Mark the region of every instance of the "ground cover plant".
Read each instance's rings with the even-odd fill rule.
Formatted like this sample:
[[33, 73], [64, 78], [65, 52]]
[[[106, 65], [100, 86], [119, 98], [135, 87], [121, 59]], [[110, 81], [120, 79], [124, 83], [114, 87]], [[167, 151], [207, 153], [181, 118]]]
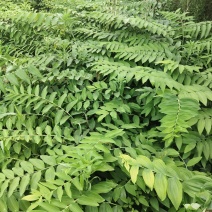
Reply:
[[179, 11], [173, 12], [162, 12], [160, 3], [154, 0], [144, 1], [69, 1], [65, 0], [39, 1], [39, 8], [34, 1], [0, 1], [0, 147], [0, 211], [28, 211], [43, 212], [47, 211], [80, 212], [120, 212], [155, 211], [166, 212], [203, 211], [212, 207], [212, 180], [211, 176], [212, 142], [211, 130], [212, 126], [212, 61], [212, 21], [195, 23], [193, 18]]

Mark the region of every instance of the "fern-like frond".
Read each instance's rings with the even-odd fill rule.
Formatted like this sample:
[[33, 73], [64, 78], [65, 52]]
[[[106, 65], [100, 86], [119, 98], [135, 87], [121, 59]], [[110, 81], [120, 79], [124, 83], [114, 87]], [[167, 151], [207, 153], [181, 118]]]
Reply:
[[195, 124], [197, 124], [197, 128], [200, 135], [203, 134], [204, 129], [205, 130], [208, 136], [209, 135], [210, 135], [212, 128], [212, 109], [208, 108], [204, 108], [200, 111], [199, 112], [198, 116], [190, 120], [190, 123], [194, 125]]
[[159, 88], [163, 90], [167, 87], [171, 89], [175, 88], [176, 90], [180, 90], [182, 86], [180, 83], [178, 83], [174, 80], [167, 74], [161, 71], [147, 67], [140, 67], [138, 66], [134, 68], [132, 68], [128, 65], [124, 64], [120, 62], [112, 62], [103, 61], [92, 64], [94, 65], [92, 69], [94, 71], [104, 76], [108, 76], [109, 74], [111, 81], [112, 79], [116, 79], [119, 81], [127, 80], [125, 81], [128, 82], [134, 79], [134, 80], [142, 82], [142, 84], [144, 84], [148, 81], [150, 82], [153, 87]]
[[160, 128], [162, 132], [167, 136], [164, 137], [165, 143], [166, 141], [166, 146], [168, 146], [172, 143], [174, 138], [179, 136], [179, 134], [184, 132], [188, 132], [187, 129], [191, 127], [191, 126], [188, 121], [192, 118], [197, 116], [198, 114], [199, 107], [198, 102], [192, 99], [179, 97], [172, 95], [164, 95], [163, 98], [162, 102], [159, 104], [160, 110], [161, 113], [166, 114], [161, 120], [161, 124]]
[[207, 106], [208, 102], [208, 100], [212, 101], [212, 91], [208, 88], [200, 85], [194, 84], [190, 86], [188, 85], [187, 87], [186, 85], [184, 86], [183, 87], [179, 93], [180, 98], [189, 98], [189, 97], [194, 99], [202, 103], [206, 106]]
[[193, 38], [197, 39], [197, 37], [201, 38], [199, 39], [206, 38], [211, 35], [212, 23], [212, 22], [208, 21], [204, 22], [196, 23], [187, 23], [183, 24], [182, 28], [183, 30], [184, 35], [191, 36], [191, 38]]
[[175, 25], [176, 27], [176, 23], [181, 21], [182, 23], [187, 22], [191, 22], [193, 21], [193, 17], [192, 16], [188, 16], [188, 13], [184, 12], [183, 14], [180, 10], [179, 8], [178, 10], [174, 12], [164, 11], [159, 11], [160, 15], [161, 13], [165, 19], [170, 21], [171, 23], [171, 25]]
[[146, 30], [151, 33], [164, 36], [165, 37], [170, 35], [168, 34], [173, 34], [172, 28], [168, 26], [154, 22], [152, 19], [151, 21], [140, 19], [142, 18], [135, 17], [137, 18], [132, 17], [126, 18], [125, 16], [119, 15], [113, 16], [115, 15], [109, 14], [103, 14], [99, 12], [94, 12], [89, 14], [88, 14], [87, 18], [89, 19], [87, 20], [93, 21], [100, 24], [104, 24], [107, 28], [111, 28], [120, 29], [128, 25], [131, 26], [132, 30]]

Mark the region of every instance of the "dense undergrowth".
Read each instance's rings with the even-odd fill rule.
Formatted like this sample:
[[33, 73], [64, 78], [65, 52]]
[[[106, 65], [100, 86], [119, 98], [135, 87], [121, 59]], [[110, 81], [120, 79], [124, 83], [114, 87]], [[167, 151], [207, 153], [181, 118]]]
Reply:
[[165, 0], [165, 4], [167, 8], [167, 10], [175, 11], [176, 10], [180, 7], [182, 11], [187, 12], [192, 15], [193, 15], [196, 20], [201, 21], [208, 20], [212, 20], [212, 1], [210, 0]]
[[46, 1], [39, 12], [33, 11], [30, 4], [24, 2], [18, 4], [9, 0], [0, 2], [0, 89], [1, 93], [0, 112], [0, 164], [0, 211], [38, 211], [106, 212], [153, 211], [168, 212], [201, 211], [207, 208], [211, 208], [212, 182], [211, 174], [212, 144], [211, 128], [212, 124], [212, 37], [210, 21], [195, 23], [192, 17], [180, 12], [162, 12], [157, 9], [162, 7], [155, 1], [128, 1], [120, 2], [116, 5], [100, 1], [70, 1], [62, 0]]

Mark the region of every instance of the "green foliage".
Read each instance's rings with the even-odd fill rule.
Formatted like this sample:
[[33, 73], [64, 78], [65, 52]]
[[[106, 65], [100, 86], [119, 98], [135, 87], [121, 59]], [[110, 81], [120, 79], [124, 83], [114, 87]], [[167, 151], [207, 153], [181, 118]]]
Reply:
[[212, 154], [212, 90], [212, 31], [212, 22], [208, 21], [197, 23], [189, 16], [179, 11], [173, 12], [163, 12], [157, 9], [163, 6], [157, 1], [107, 1], [103, 3], [99, 1], [42, 1], [42, 7], [32, 8], [31, 3], [10, 1], [0, 4], [0, 121], [0, 211], [36, 211], [91, 212], [154, 211], [167, 212], [201, 211], [212, 206], [212, 180], [211, 176]]
[[170, 11], [177, 10], [179, 7], [182, 11], [187, 12], [188, 12], [196, 18], [194, 19], [200, 20], [198, 21], [207, 20], [212, 20], [212, 2], [209, 0], [178, 0], [180, 1], [174, 0], [166, 0], [165, 3], [166, 6], [168, 10], [172, 10]]

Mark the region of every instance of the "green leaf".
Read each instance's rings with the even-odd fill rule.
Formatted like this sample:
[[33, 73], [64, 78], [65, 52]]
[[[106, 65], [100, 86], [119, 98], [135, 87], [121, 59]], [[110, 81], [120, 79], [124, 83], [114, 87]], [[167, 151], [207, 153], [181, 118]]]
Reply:
[[43, 114], [47, 113], [54, 105], [53, 104], [49, 104], [47, 105], [43, 108], [42, 113]]
[[45, 179], [46, 181], [50, 181], [55, 179], [55, 171], [53, 167], [50, 167], [50, 168], [46, 170], [45, 175]]
[[201, 28], [201, 33], [200, 38], [201, 38], [205, 37], [206, 31], [207, 28], [206, 23], [202, 25]]
[[0, 183], [4, 181], [5, 181], [5, 175], [2, 173], [0, 173]]
[[39, 83], [35, 88], [34, 92], [35, 96], [39, 96], [40, 88], [39, 87]]
[[117, 119], [117, 113], [115, 111], [111, 111], [113, 112], [110, 112], [111, 117], [115, 119]]
[[48, 98], [49, 101], [53, 103], [54, 103], [55, 97], [57, 96], [57, 92], [52, 92]]
[[2, 197], [2, 196], [7, 189], [9, 185], [9, 181], [11, 180], [8, 180], [4, 181], [1, 185], [1, 190], [0, 197]]
[[7, 202], [8, 208], [9, 208], [11, 212], [19, 212], [19, 204], [17, 200], [13, 194], [12, 196], [11, 196], [7, 198]]
[[188, 167], [193, 166], [199, 162], [202, 158], [203, 157], [197, 157], [190, 159], [187, 163], [187, 165]]
[[20, 195], [21, 197], [23, 195], [26, 190], [27, 187], [30, 181], [30, 175], [28, 174], [24, 176], [21, 180], [19, 189]]
[[51, 135], [52, 131], [52, 129], [48, 124], [45, 128], [45, 132], [47, 135]]
[[3, 212], [8, 212], [7, 208], [7, 204], [1, 200], [0, 201], [0, 211]]
[[155, 176], [154, 188], [158, 196], [161, 200], [162, 201], [164, 201], [166, 199], [167, 189], [168, 183], [167, 178], [164, 174], [160, 173], [156, 173]]
[[27, 75], [25, 70], [21, 69], [18, 70], [14, 73], [21, 79], [25, 81], [29, 84], [30, 84], [30, 79], [28, 75]]
[[139, 195], [138, 200], [142, 205], [149, 207], [149, 203], [147, 201], [144, 196], [140, 196]]
[[150, 203], [153, 208], [157, 211], [159, 211], [159, 203], [157, 199], [158, 198], [154, 198], [154, 197], [150, 199]]
[[152, 172], [150, 169], [144, 169], [142, 173], [143, 178], [146, 185], [152, 190], [153, 190], [154, 182], [155, 178], [154, 180], [155, 177], [154, 176], [153, 170]]
[[56, 124], [60, 123], [61, 119], [62, 119], [63, 113], [65, 111], [61, 110], [58, 110], [55, 116], [55, 124], [58, 125]]
[[41, 95], [41, 96], [44, 100], [45, 99], [48, 91], [48, 86], [47, 86], [42, 90]]
[[156, 158], [156, 160], [155, 158], [153, 162], [154, 166], [154, 167], [156, 171], [165, 175], [167, 174], [167, 167], [165, 163], [164, 164], [163, 160], [159, 159]]
[[66, 92], [65, 94], [62, 95], [59, 99], [57, 104], [60, 108], [61, 106], [62, 105], [64, 101], [67, 96]]
[[66, 193], [68, 196], [68, 197], [72, 198], [71, 184], [71, 183], [68, 182], [64, 184], [64, 188]]
[[135, 185], [133, 185], [129, 183], [128, 182], [125, 186], [126, 191], [131, 194], [131, 195], [136, 196], [136, 190], [137, 186]]
[[106, 133], [105, 136], [105, 137], [110, 138], [114, 138], [120, 136], [122, 136], [124, 134], [123, 129], [118, 129], [114, 130], [110, 130], [112, 131]]
[[30, 174], [34, 172], [34, 170], [33, 166], [30, 162], [24, 161], [23, 161], [20, 163], [22, 168], [27, 172]]
[[116, 203], [117, 201], [120, 197], [122, 190], [126, 191], [125, 190], [123, 187], [121, 187], [119, 186], [115, 188], [113, 192], [113, 198]]
[[53, 192], [48, 189], [48, 188], [44, 186], [40, 183], [41, 184], [38, 184], [41, 197], [42, 195], [49, 203], [51, 200]]
[[57, 212], [61, 212], [61, 210], [55, 206], [52, 205], [46, 202], [40, 202], [39, 204], [44, 210], [45, 208], [45, 210], [50, 212], [50, 211], [54, 212], [52, 211]]
[[57, 164], [55, 158], [53, 156], [41, 155], [40, 157], [43, 161], [45, 163], [49, 165], [53, 166]]
[[73, 180], [72, 179], [69, 175], [64, 172], [56, 172], [55, 175], [59, 177], [57, 178], [64, 180], [69, 181]]
[[212, 127], [212, 118], [208, 119], [210, 118], [206, 118], [205, 121], [205, 128], [208, 135], [210, 134]]
[[36, 127], [36, 134], [40, 136], [42, 136], [42, 131], [41, 127]]
[[45, 167], [45, 165], [43, 161], [39, 159], [33, 159], [32, 157], [29, 161], [31, 164], [32, 162], [32, 165], [39, 169], [44, 169]]
[[40, 77], [38, 78], [42, 78], [43, 77], [39, 70], [34, 66], [32, 65], [28, 67], [28, 72], [35, 76]]
[[[65, 203], [66, 201], [59, 202], [61, 201], [54, 199], [51, 200], [51, 205], [55, 206], [59, 208], [63, 209], [67, 208], [68, 205]], [[70, 198], [69, 200], [69, 205], [70, 203]]]
[[85, 110], [86, 109], [90, 106], [90, 101], [87, 100], [87, 102], [86, 100], [83, 106]]
[[57, 192], [57, 196], [60, 202], [62, 201], [63, 192], [63, 188], [62, 187], [58, 187]]
[[204, 119], [200, 119], [198, 122], [197, 126], [199, 134], [201, 135], [205, 127], [205, 123], [206, 124]]
[[67, 115], [65, 116], [60, 120], [59, 124], [62, 125], [65, 123], [66, 123], [66, 122], [70, 117], [71, 116]]
[[178, 179], [174, 178], [169, 178], [168, 181], [168, 185], [167, 190], [168, 196], [174, 206], [177, 211], [182, 201], [182, 194], [183, 196], [182, 186], [181, 182]]
[[72, 211], [70, 212], [83, 212], [83, 211], [77, 203], [73, 202], [69, 205], [69, 209]]
[[10, 73], [6, 75], [7, 78], [11, 84], [16, 85], [17, 85], [18, 87], [19, 83], [17, 78], [14, 74]]
[[13, 171], [8, 169], [5, 169], [1, 171], [3, 172], [3, 173], [7, 178], [12, 179], [14, 178], [14, 172]]
[[139, 155], [136, 159], [136, 161], [140, 164], [138, 165], [142, 165], [144, 167], [151, 169], [153, 166], [151, 161], [148, 157], [141, 155]]
[[114, 208], [113, 206], [113, 212], [124, 212], [122, 207], [118, 205], [117, 204]]
[[22, 199], [22, 200], [29, 201], [34, 201], [39, 199], [39, 196], [35, 195], [26, 195], [28, 196], [24, 196]]
[[66, 107], [66, 111], [68, 112], [78, 103], [78, 99], [75, 100], [69, 103]]
[[10, 185], [8, 193], [8, 197], [10, 197], [14, 192], [18, 186], [19, 185], [20, 177], [17, 177], [13, 179]]
[[80, 182], [78, 177], [75, 177], [72, 181], [72, 182], [76, 188], [80, 191], [84, 190], [83, 189], [83, 188]]
[[4, 94], [6, 92], [5, 88], [6, 88], [2, 79], [1, 77], [0, 79], [0, 89]]
[[189, 152], [195, 148], [196, 146], [196, 142], [192, 142], [190, 143], [185, 147], [184, 152], [185, 153]]
[[99, 211], [104, 212], [113, 212], [113, 210], [109, 203], [102, 203], [99, 208]]
[[31, 203], [29, 207], [28, 207], [26, 212], [30, 212], [34, 209], [38, 207], [40, 202], [38, 199], [36, 202]]
[[46, 102], [46, 100], [41, 100], [34, 106], [34, 110], [40, 109], [42, 106], [43, 108], [43, 106]]
[[14, 116], [18, 114], [15, 113], [0, 113], [0, 119], [1, 119], [7, 116]]
[[130, 172], [131, 179], [134, 184], [136, 183], [139, 169], [139, 166], [135, 166], [135, 165], [131, 167]]
[[82, 205], [95, 206], [99, 206], [98, 202], [95, 198], [83, 195], [81, 196], [77, 199], [77, 202]]
[[107, 193], [117, 186], [117, 184], [112, 181], [108, 180], [107, 181], [101, 182], [97, 184], [93, 185], [91, 190], [94, 192], [99, 193]]
[[38, 183], [40, 181], [41, 177], [41, 171], [37, 171], [39, 172], [36, 172], [32, 175], [31, 180], [31, 186], [30, 184], [31, 188], [32, 189], [37, 189]]
[[106, 115], [106, 113], [98, 117], [98, 122], [100, 122], [108, 115], [108, 111]]
[[87, 96], [86, 93], [86, 88], [83, 88], [81, 96], [82, 96], [83, 101], [85, 101]]
[[[107, 149], [109, 148], [104, 145], [98, 143], [98, 144], [95, 145], [95, 148], [102, 151], [102, 152], [109, 153], [110, 153], [109, 149]], [[88, 146], [89, 150], [91, 147], [92, 146], [88, 145], [89, 147]], [[86, 145], [85, 143], [84, 145]], [[82, 145], [83, 145], [83, 144], [82, 143]]]
[[197, 203], [194, 203], [190, 204], [185, 204], [184, 207], [188, 210], [193, 210], [191, 211], [195, 210], [195, 211], [199, 209], [201, 206], [201, 205]]
[[49, 182], [50, 181], [46, 182], [40, 182], [38, 183], [52, 190], [56, 190], [58, 187], [59, 186], [55, 186], [52, 182], [53, 181]]

